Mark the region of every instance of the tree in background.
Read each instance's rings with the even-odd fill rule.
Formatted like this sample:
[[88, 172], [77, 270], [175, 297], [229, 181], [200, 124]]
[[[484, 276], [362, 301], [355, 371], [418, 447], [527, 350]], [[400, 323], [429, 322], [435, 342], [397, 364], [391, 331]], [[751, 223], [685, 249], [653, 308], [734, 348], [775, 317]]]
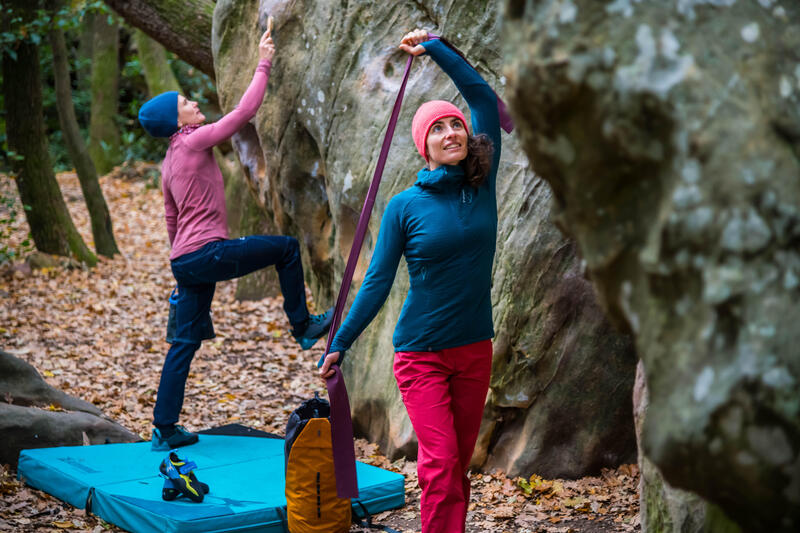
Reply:
[[[49, 152], [49, 164], [55, 172], [76, 169], [80, 178], [82, 165], [68, 138], [75, 135], [62, 121], [63, 102], [70, 100], [61, 96], [71, 89], [72, 105], [79, 133], [85, 144], [88, 139], [92, 100], [91, 89], [91, 62], [94, 19], [109, 18], [110, 10], [101, 0], [82, 0], [66, 2], [61, 10], [54, 10], [52, 0], [34, 0], [29, 12], [23, 19], [10, 3], [0, 5], [5, 28], [0, 30], [0, 50], [7, 51], [14, 60], [20, 39], [36, 45], [39, 56], [39, 73], [43, 124], [38, 139], [47, 141], [43, 150]], [[119, 64], [124, 67], [118, 70], [117, 110], [114, 121], [120, 132], [122, 157], [127, 161], [153, 161], [162, 158], [165, 150], [164, 140], [148, 137], [137, 121], [138, 110], [152, 91], [179, 90], [203, 106], [212, 121], [218, 113], [214, 83], [199, 67], [185, 63], [144, 35], [137, 37], [134, 28], [122, 23], [119, 28]], [[10, 260], [29, 250], [27, 241], [13, 249], [6, 247], [7, 230], [17, 216], [16, 194], [8, 196], [8, 187], [0, 195], [0, 263]], [[6, 136], [7, 104], [4, 100], [4, 91], [0, 89], [0, 172], [12, 175], [23, 157], [8, 144]], [[61, 82], [67, 77], [58, 73], [58, 48], [48, 37], [53, 29], [60, 30], [64, 40], [70, 85], [65, 88]], [[83, 190], [93, 221], [96, 217], [101, 228], [106, 223], [107, 209], [96, 210], [90, 205], [92, 194]], [[100, 243], [104, 242], [95, 231], [95, 244], [100, 254], [113, 253]], [[148, 170], [141, 177], [157, 183], [157, 172]], [[25, 200], [21, 200], [26, 211], [39, 208]], [[205, 10], [201, 18], [210, 24], [210, 10]], [[29, 82], [17, 88], [34, 88]], [[125, 171], [123, 175], [132, 177], [138, 174]], [[154, 63], [157, 69], [145, 72]], [[210, 53], [209, 44], [205, 44], [206, 51]], [[205, 36], [204, 40], [210, 42], [210, 36]], [[3, 77], [0, 69], [0, 86]], [[202, 6], [209, 3], [201, 0]]]
[[94, 21], [94, 37], [92, 45], [91, 88], [92, 92], [89, 145], [89, 152], [99, 174], [105, 174], [122, 161], [122, 155], [120, 149], [120, 134], [115, 121], [118, 111], [119, 79], [119, 26], [112, 16], [95, 16]]
[[215, 75], [211, 47], [212, 20], [215, 0], [105, 0], [106, 4], [112, 8], [130, 24], [140, 29], [175, 54], [213, 79]]
[[[52, 49], [56, 101], [61, 129], [69, 155], [75, 167], [90, 217], [95, 248], [98, 254], [111, 257], [119, 252], [113, 233], [111, 217], [98, 180], [97, 172], [80, 131], [73, 104], [67, 49], [63, 30], [55, 24], [49, 35]], [[62, 0], [51, 0], [50, 6], [54, 14], [61, 10]]]
[[133, 34], [133, 38], [142, 70], [147, 86], [149, 99], [166, 91], [181, 91], [181, 87], [170, 66], [164, 47], [137, 28]]
[[88, 249], [73, 223], [55, 178], [49, 156], [42, 111], [42, 100], [38, 45], [41, 41], [41, 36], [33, 24], [38, 20], [36, 10], [40, 3], [27, 0], [13, 0], [4, 3], [3, 24], [3, 35], [15, 35], [15, 41], [3, 43], [2, 54], [3, 95], [6, 106], [6, 134], [9, 148], [20, 156], [12, 158], [11, 167], [22, 203], [26, 206], [25, 215], [37, 249], [43, 252], [59, 255], [70, 256], [90, 265], [96, 264], [96, 256]]

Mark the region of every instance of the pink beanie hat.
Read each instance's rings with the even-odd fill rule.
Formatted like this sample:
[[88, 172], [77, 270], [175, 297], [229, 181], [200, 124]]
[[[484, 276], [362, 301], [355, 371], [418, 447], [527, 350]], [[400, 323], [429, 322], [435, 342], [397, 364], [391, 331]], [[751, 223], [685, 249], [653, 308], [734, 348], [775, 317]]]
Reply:
[[427, 101], [418, 108], [412, 121], [412, 137], [419, 152], [426, 161], [429, 159], [426, 156], [426, 142], [429, 130], [436, 121], [446, 117], [456, 117], [460, 119], [469, 133], [468, 124], [464, 115], [456, 106], [449, 102], [440, 100]]

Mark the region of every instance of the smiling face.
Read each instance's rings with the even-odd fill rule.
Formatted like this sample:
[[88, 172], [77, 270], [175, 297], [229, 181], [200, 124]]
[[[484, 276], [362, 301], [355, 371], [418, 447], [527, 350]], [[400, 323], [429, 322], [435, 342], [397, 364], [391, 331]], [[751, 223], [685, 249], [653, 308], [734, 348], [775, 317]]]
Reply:
[[178, 101], [177, 105], [178, 111], [178, 128], [188, 125], [199, 124], [205, 120], [205, 116], [200, 111], [197, 102], [188, 100], [187, 98], [182, 95], [178, 95]]
[[467, 157], [467, 141], [468, 135], [466, 127], [458, 117], [445, 117], [434, 122], [430, 128], [426, 141], [426, 150], [430, 171], [442, 165], [455, 165]]

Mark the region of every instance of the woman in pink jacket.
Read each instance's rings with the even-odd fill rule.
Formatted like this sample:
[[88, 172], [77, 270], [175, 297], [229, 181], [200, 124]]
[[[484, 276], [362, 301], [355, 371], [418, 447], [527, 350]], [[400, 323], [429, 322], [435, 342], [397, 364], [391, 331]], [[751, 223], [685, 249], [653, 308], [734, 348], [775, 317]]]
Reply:
[[298, 243], [294, 237], [257, 235], [228, 240], [223, 178], [212, 152], [213, 147], [229, 138], [255, 116], [264, 96], [275, 48], [268, 28], [259, 41], [259, 62], [252, 81], [235, 109], [215, 123], [203, 125], [205, 118], [196, 103], [173, 91], [162, 94], [144, 104], [139, 113], [140, 123], [151, 136], [170, 138], [169, 148], [162, 164], [162, 181], [167, 229], [172, 247], [170, 257], [172, 270], [178, 286], [175, 331], [163, 366], [154, 413], [153, 450], [168, 450], [198, 442], [198, 436], [177, 424], [183, 402], [185, 385], [192, 359], [202, 340], [215, 337], [209, 312], [216, 282], [238, 277], [275, 264], [284, 298], [284, 309], [292, 326], [292, 334], [304, 350], [308, 349], [327, 332], [332, 316], [332, 311], [319, 315], [310, 315], [306, 306], [304, 279]]

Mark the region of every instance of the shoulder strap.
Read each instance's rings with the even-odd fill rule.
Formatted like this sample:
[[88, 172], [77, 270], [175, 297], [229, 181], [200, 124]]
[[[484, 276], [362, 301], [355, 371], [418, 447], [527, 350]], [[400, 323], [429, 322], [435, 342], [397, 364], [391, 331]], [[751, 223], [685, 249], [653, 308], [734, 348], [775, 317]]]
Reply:
[[285, 506], [281, 507], [275, 507], [280, 517], [282, 529], [280, 530], [284, 533], [290, 533], [288, 527], [287, 510]]
[[[341, 498], [357, 498], [358, 494], [352, 424], [348, 397], [343, 377], [338, 366], [334, 365], [334, 376], [326, 381], [331, 408], [331, 431], [337, 494]], [[414, 57], [409, 55], [402, 82], [394, 105], [373, 177], [360, 216], [336, 304], [333, 319], [329, 330], [325, 355], [330, 350], [331, 344], [339, 327], [355, 269], [374, 204], [399, 114], [405, 89]]]

